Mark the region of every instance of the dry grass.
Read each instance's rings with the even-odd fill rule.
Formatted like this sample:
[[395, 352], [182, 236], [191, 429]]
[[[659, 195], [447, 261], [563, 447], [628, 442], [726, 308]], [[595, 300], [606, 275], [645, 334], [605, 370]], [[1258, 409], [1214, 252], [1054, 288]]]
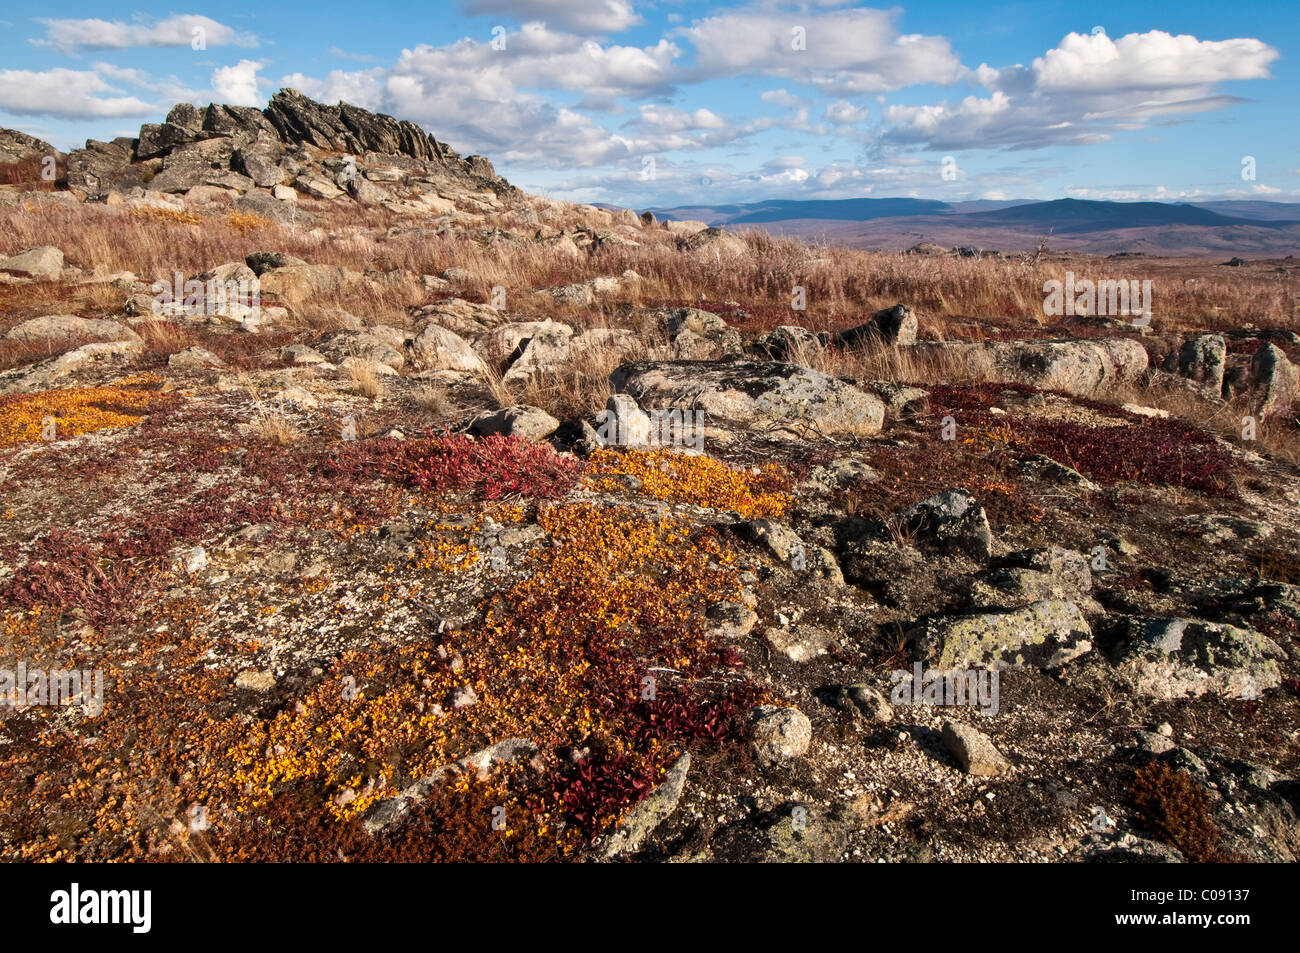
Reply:
[[385, 392], [385, 384], [380, 374], [376, 372], [370, 362], [358, 362], [350, 366], [348, 371], [351, 391], [356, 394], [371, 400], [381, 397]]
[[[131, 271], [148, 281], [201, 271], [261, 249], [278, 249], [312, 262], [393, 275], [380, 282], [360, 282], [333, 300], [311, 302], [314, 309], [340, 308], [374, 323], [399, 321], [409, 306], [429, 299], [417, 276], [458, 268], [469, 276], [453, 283], [452, 294], [486, 302], [497, 285], [506, 289], [509, 310], [588, 324], [590, 308], [557, 305], [532, 291], [635, 270], [643, 280], [601, 300], [596, 310], [606, 317], [624, 307], [665, 303], [740, 304], [752, 314], [752, 331], [787, 323], [828, 331], [858, 323], [875, 310], [903, 300], [918, 310], [924, 331], [947, 337], [967, 336], [952, 320], [986, 317], [997, 326], [1032, 332], [1043, 329], [1043, 283], [1070, 270], [1081, 275], [1152, 279], [1157, 329], [1238, 327], [1244, 318], [1263, 328], [1294, 328], [1300, 308], [1300, 279], [1294, 269], [1275, 272], [1262, 267], [1222, 268], [1212, 263], [1159, 259], [1047, 258], [1030, 267], [1015, 259], [910, 256], [822, 246], [752, 230], [742, 235], [750, 254], [723, 259], [708, 251], [682, 252], [669, 229], [612, 227], [638, 244], [605, 246], [570, 258], [543, 242], [528, 241], [536, 229], [520, 211], [501, 212], [490, 223], [513, 230], [522, 240], [484, 243], [464, 234], [411, 231], [387, 236], [388, 227], [412, 222], [384, 209], [334, 206], [303, 199], [303, 210], [317, 218], [311, 226], [281, 226], [238, 213], [116, 208], [100, 205], [67, 206], [33, 195], [24, 207], [0, 209], [0, 254], [42, 244], [60, 246], [70, 264]], [[581, 226], [584, 212], [559, 205], [537, 213], [548, 228]], [[793, 311], [790, 300], [796, 286], [805, 289], [807, 310]], [[602, 215], [586, 224], [609, 229]]]
[[239, 384], [251, 396], [253, 407], [253, 418], [248, 426], [250, 431], [263, 439], [280, 446], [290, 446], [300, 442], [304, 436], [291, 419], [280, 409], [266, 407], [261, 398], [256, 384], [247, 372], [240, 372], [237, 377]]
[[418, 409], [433, 416], [442, 416], [448, 413], [452, 407], [451, 402], [446, 386], [431, 384], [418, 389], [413, 395], [413, 402]]

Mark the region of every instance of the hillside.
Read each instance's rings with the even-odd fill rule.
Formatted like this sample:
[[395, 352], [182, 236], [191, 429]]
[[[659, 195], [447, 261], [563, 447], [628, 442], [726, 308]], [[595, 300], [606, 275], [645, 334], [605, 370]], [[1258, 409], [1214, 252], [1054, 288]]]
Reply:
[[[41, 144], [16, 156], [0, 207], [0, 859], [34, 861], [1296, 862], [1300, 706], [1300, 271], [1295, 260], [1109, 259], [1050, 245], [1034, 258], [869, 252], [548, 200], [511, 186], [483, 156], [461, 157], [413, 124], [281, 90], [264, 110], [179, 104], [160, 125], [62, 157], [56, 182], [40, 178]], [[1292, 227], [1197, 208], [1140, 209], [1148, 231], [1283, 235]], [[1033, 231], [1044, 223], [1033, 205], [922, 216]], [[1078, 238], [1119, 234], [1107, 208], [1057, 204]], [[1116, 313], [1083, 282], [1135, 282], [1132, 313]], [[1053, 281], [1072, 289], [1068, 313], [1044, 296]]]

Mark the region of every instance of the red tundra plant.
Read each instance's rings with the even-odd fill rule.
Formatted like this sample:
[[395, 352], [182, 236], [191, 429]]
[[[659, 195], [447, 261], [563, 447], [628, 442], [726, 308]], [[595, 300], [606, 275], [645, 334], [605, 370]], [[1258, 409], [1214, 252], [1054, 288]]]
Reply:
[[549, 445], [537, 444], [512, 436], [491, 435], [476, 440], [463, 435], [444, 435], [437, 437], [412, 438], [404, 441], [382, 440], [371, 446], [346, 451], [331, 461], [332, 469], [340, 472], [375, 466], [383, 476], [405, 485], [431, 492], [473, 492], [487, 501], [510, 497], [556, 498], [564, 496], [575, 483], [581, 468], [576, 459], [558, 454]]

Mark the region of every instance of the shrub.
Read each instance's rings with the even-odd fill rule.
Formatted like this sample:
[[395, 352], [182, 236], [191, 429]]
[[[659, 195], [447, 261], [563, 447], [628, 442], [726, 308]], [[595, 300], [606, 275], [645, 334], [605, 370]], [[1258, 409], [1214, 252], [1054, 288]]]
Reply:
[[1163, 841], [1178, 849], [1189, 860], [1200, 862], [1220, 862], [1231, 859], [1220, 847], [1221, 836], [1212, 819], [1210, 795], [1186, 774], [1158, 761], [1138, 771], [1129, 786], [1140, 821]]

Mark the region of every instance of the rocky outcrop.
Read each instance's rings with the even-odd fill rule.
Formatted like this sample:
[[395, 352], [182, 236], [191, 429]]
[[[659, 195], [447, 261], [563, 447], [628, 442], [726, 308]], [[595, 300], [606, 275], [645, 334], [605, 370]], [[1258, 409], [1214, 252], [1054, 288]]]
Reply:
[[[348, 193], [365, 204], [378, 204], [392, 197], [388, 190], [363, 176], [369, 165], [402, 165], [404, 180], [510, 196], [518, 192], [496, 174], [490, 161], [481, 156], [462, 157], [412, 123], [343, 103], [331, 106], [317, 103], [294, 89], [281, 89], [265, 108], [212, 104], [201, 110], [187, 104], [177, 104], [162, 123], [144, 124], [136, 138], [121, 137], [108, 143], [92, 141], [68, 155], [68, 188], [89, 198], [137, 187], [176, 193], [209, 184], [244, 192], [254, 189], [270, 189], [293, 180], [308, 194], [328, 198]], [[344, 183], [336, 178], [348, 161], [337, 152], [352, 159]]]
[[0, 128], [0, 163], [11, 163], [50, 156], [56, 156], [60, 154], [57, 149], [48, 142], [16, 130]]

